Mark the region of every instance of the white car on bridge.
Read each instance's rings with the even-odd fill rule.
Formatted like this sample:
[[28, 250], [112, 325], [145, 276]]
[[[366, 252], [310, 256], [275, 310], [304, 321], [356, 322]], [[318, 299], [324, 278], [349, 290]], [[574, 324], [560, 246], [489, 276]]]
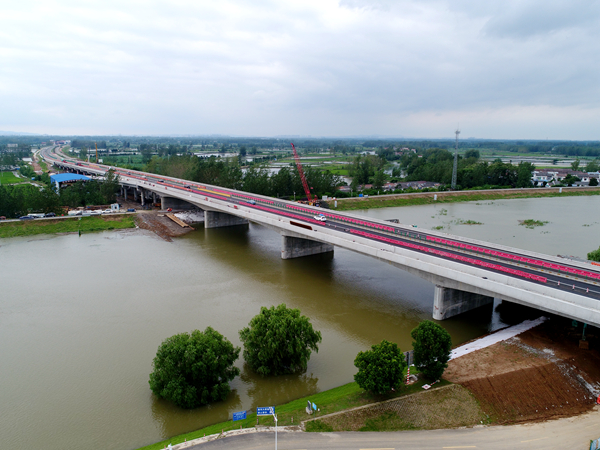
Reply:
[[326, 222], [326, 217], [322, 214], [320, 214], [315, 216], [314, 215], [314, 219], [322, 222]]

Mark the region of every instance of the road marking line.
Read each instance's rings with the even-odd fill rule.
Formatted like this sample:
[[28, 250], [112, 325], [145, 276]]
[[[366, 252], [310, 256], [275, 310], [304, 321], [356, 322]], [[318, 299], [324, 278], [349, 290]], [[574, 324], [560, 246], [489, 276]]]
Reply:
[[541, 440], [548, 439], [548, 437], [544, 437], [542, 438], [538, 438], [529, 440], [521, 441], [519, 442], [523, 443], [536, 441]]
[[395, 448], [370, 448], [368, 449], [358, 449], [361, 450], [395, 450]]
[[476, 448], [476, 446], [447, 446], [449, 447], [444, 447], [442, 448], [448, 449], [452, 449], [469, 448]]

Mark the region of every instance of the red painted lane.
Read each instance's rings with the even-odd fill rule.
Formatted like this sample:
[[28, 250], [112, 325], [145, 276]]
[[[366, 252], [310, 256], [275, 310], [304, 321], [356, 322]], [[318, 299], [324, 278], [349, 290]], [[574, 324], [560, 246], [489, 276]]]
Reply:
[[253, 208], [277, 214], [304, 221], [319, 225], [323, 225], [323, 222], [301, 216], [296, 214], [284, 212], [271, 208], [266, 207], [257, 205], [247, 205]]
[[351, 233], [360, 235], [368, 238], [386, 242], [392, 244], [410, 248], [422, 252], [435, 254], [444, 257], [457, 260], [471, 264], [476, 265], [522, 277], [545, 283], [547, 282], [547, 278], [526, 272], [479, 260], [460, 255], [454, 254], [440, 250], [422, 246], [420, 245], [401, 241], [358, 230], [350, 230]]
[[427, 236], [427, 240], [458, 247], [483, 253], [490, 255], [522, 262], [527, 263], [531, 265], [535, 265], [575, 274], [596, 279], [600, 279], [600, 274], [598, 274], [582, 270], [559, 265], [529, 258], [523, 257], [489, 249], [484, 249], [482, 248], [444, 239], [431, 236]]

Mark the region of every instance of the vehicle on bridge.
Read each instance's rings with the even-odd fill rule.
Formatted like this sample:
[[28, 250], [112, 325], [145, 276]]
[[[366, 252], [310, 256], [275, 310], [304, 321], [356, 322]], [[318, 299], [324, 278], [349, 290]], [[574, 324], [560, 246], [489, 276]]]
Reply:
[[314, 216], [314, 219], [318, 221], [325, 222], [327, 220], [325, 215], [321, 214]]

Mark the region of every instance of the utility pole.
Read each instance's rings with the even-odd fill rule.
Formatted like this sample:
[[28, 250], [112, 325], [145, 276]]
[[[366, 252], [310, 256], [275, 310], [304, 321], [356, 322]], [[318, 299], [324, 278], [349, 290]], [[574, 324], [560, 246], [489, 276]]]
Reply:
[[457, 178], [458, 152], [458, 142], [460, 131], [457, 127], [457, 129], [455, 132], [456, 137], [455, 146], [455, 150], [453, 166], [452, 178], [451, 187], [452, 190], [456, 190]]

